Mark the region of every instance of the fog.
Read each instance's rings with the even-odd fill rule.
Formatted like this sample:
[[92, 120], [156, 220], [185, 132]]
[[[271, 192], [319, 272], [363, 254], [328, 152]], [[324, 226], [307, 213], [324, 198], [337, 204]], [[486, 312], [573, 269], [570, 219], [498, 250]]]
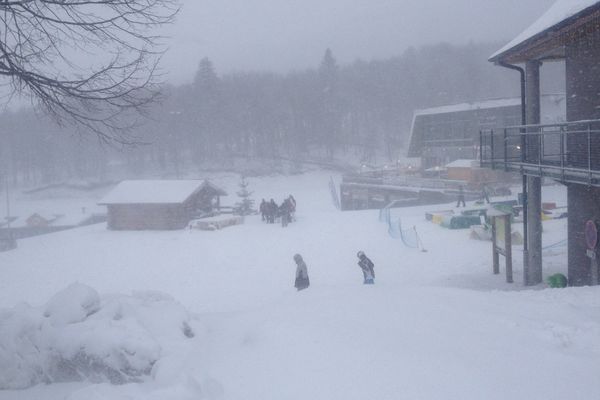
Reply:
[[[102, 102], [86, 97], [88, 92], [74, 85], [65, 92], [52, 92], [38, 101], [37, 115], [27, 108], [14, 113], [20, 103], [17, 98], [8, 98], [8, 111], [0, 115], [4, 129], [0, 133], [2, 169], [15, 185], [39, 185], [71, 179], [115, 179], [152, 174], [180, 177], [194, 167], [216, 169], [240, 157], [305, 160], [322, 157], [352, 164], [394, 162], [405, 155], [414, 110], [450, 104], [519, 96], [519, 78], [512, 72], [492, 65], [487, 58], [539, 16], [552, 0], [460, 1], [409, 0], [403, 1], [301, 1], [183, 0], [173, 22], [151, 33], [164, 35], [157, 50], [168, 49], [160, 58], [156, 84], [151, 90], [107, 84], [101, 94], [111, 101]], [[114, 53], [103, 39], [82, 48], [78, 36], [66, 38], [63, 54], [60, 41], [48, 42], [50, 52], [33, 47], [29, 61], [44, 53], [39, 70], [65, 76], [63, 84], [68, 86], [70, 54], [81, 65], [70, 74], [79, 77]], [[565, 92], [560, 68], [545, 66], [542, 76], [545, 93]], [[123, 69], [140, 83], [152, 63], [138, 67], [135, 62]], [[89, 88], [93, 93], [117, 76], [99, 75]], [[144, 144], [144, 146], [126, 146], [117, 151], [103, 145]], [[32, 89], [18, 83], [12, 86], [31, 94]], [[122, 113], [139, 107], [145, 114]], [[129, 49], [125, 44], [115, 54], [126, 54]], [[135, 49], [140, 37], [132, 34]], [[88, 52], [100, 50], [96, 59]], [[36, 33], [43, 40], [44, 30]], [[154, 54], [143, 54], [144, 61]], [[138, 99], [139, 93], [150, 97]], [[161, 101], [151, 101], [158, 94]]]
[[317, 66], [325, 48], [332, 48], [341, 64], [351, 62], [358, 58], [367, 60], [390, 57], [400, 54], [407, 48], [444, 41], [454, 44], [465, 44], [469, 42], [508, 41], [524, 29], [552, 4], [554, 0], [457, 0], [453, 1], [441, 0], [252, 0], [182, 0], [183, 7], [171, 32], [170, 49], [164, 60], [164, 68], [169, 74], [169, 80], [179, 83], [191, 80], [199, 59], [209, 57], [220, 71], [263, 70], [283, 72]]
[[[597, 239], [600, 191], [600, 121], [564, 123], [579, 103], [578, 116], [598, 118], [597, 95], [600, 28], [596, 20], [576, 20], [568, 41], [533, 42], [543, 61], [527, 63], [527, 102], [522, 105], [520, 73], [488, 61], [491, 55], [532, 24], [554, 4], [563, 4], [558, 21], [577, 7], [600, 14], [600, 0], [101, 0], [27, 1], [0, 1], [0, 136], [0, 400], [316, 400], [457, 399], [464, 400], [599, 399], [598, 370], [600, 332]], [[524, 104], [527, 118], [545, 125], [521, 125]], [[181, 2], [179, 14], [167, 7]]]

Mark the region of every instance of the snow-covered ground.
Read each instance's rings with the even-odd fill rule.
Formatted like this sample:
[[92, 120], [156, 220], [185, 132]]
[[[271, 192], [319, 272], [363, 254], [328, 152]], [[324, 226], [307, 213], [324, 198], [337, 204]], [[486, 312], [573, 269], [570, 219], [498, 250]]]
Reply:
[[[262, 224], [259, 217], [248, 217], [245, 224], [211, 232], [188, 230], [169, 232], [110, 232], [102, 224], [19, 241], [19, 249], [0, 254], [0, 309], [0, 321], [22, 301], [42, 309], [55, 294], [75, 282], [91, 286], [105, 299], [151, 291], [166, 292], [189, 311], [193, 337], [162, 345], [150, 375], [141, 382], [122, 385], [85, 382], [38, 385], [28, 390], [0, 390], [0, 400], [222, 399], [305, 399], [599, 399], [600, 383], [597, 378], [600, 355], [600, 288], [547, 289], [544, 284], [534, 288], [523, 288], [520, 247], [514, 247], [514, 285], [491, 273], [491, 243], [469, 239], [468, 230], [446, 230], [425, 220], [424, 211], [450, 208], [454, 205], [407, 208], [392, 211], [405, 226], [417, 228], [427, 252], [409, 248], [389, 236], [376, 211], [339, 212], [333, 207], [329, 192], [327, 171], [303, 174], [249, 179], [255, 200], [274, 198], [278, 202], [292, 193], [298, 202], [297, 221], [286, 227]], [[552, 246], [566, 238], [566, 220], [544, 221], [545, 275], [566, 271], [566, 246]], [[300, 293], [293, 288], [295, 266], [292, 256], [300, 252], [307, 264], [312, 286]], [[361, 249], [375, 262], [376, 285], [364, 286], [355, 255]], [[567, 202], [564, 189], [558, 186], [544, 188], [544, 201]], [[224, 176], [216, 183], [235, 193], [237, 177]]]

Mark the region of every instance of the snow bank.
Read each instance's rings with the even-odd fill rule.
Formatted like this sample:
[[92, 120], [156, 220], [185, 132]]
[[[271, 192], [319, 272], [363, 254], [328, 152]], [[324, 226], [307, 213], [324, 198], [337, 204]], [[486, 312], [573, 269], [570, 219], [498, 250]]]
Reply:
[[64, 290], [56, 294], [47, 304], [45, 308], [44, 314], [54, 325], [58, 326], [81, 322], [90, 315], [98, 311], [100, 307], [100, 298], [97, 292], [86, 285], [75, 283]]
[[0, 310], [0, 389], [23, 389], [41, 383], [81, 381], [85, 379], [95, 382], [108, 382], [115, 384], [139, 381], [142, 376], [150, 374], [154, 365], [161, 359], [165, 345], [190, 338], [194, 335], [189, 323], [189, 313], [168, 295], [156, 292], [135, 292], [132, 296], [116, 295], [102, 297], [92, 288], [77, 282], [58, 293], [44, 307], [33, 307], [22, 303], [9, 310]]

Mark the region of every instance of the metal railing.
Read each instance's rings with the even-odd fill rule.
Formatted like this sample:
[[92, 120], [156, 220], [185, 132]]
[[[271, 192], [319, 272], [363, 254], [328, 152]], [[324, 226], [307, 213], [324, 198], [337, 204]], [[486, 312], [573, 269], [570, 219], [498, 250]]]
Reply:
[[549, 177], [567, 183], [578, 183], [593, 186], [600, 186], [600, 119], [553, 124], [512, 126], [499, 129], [487, 129], [480, 131], [480, 158], [482, 167], [489, 167], [493, 169], [503, 169], [507, 171], [516, 171], [522, 174], [544, 177]]

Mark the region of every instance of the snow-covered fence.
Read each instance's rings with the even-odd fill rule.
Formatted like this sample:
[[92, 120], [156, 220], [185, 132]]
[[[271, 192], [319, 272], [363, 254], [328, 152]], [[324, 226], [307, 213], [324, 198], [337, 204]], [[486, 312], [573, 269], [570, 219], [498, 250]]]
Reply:
[[335, 182], [334, 183], [333, 177], [330, 177], [329, 186], [334, 206], [339, 210], [341, 209], [340, 199], [339, 198]]
[[414, 226], [408, 229], [403, 229], [400, 216], [396, 220], [392, 216], [392, 208], [396, 202], [395, 201], [380, 209], [379, 216], [379, 221], [387, 223], [388, 229], [388, 234], [395, 239], [401, 239], [404, 245], [410, 248], [421, 248], [423, 251], [422, 243]]

